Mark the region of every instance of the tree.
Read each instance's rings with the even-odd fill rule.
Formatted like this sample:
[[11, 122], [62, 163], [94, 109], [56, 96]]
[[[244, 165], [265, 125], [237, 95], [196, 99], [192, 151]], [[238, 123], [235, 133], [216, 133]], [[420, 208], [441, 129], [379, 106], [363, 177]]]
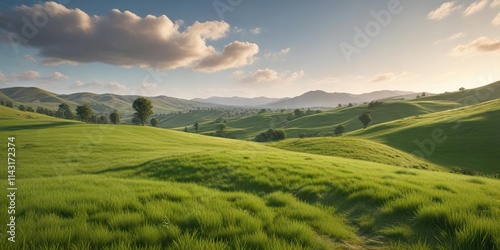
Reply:
[[340, 125], [336, 126], [336, 127], [334, 131], [334, 134], [338, 136], [342, 135], [344, 133], [345, 127], [343, 125]]
[[99, 124], [108, 124], [109, 122], [109, 120], [107, 116], [101, 115], [99, 119]]
[[13, 108], [13, 103], [10, 101], [6, 101], [5, 104], [6, 108], [7, 107]]
[[350, 104], [349, 102], [348, 107], [353, 107], [354, 106], [351, 102]]
[[46, 110], [42, 107], [37, 107], [37, 108], [36, 112], [40, 114], [48, 114], [44, 111]]
[[26, 106], [26, 111], [30, 112], [34, 112], [36, 111], [32, 108], [34, 107], [29, 106], [27, 108]]
[[266, 142], [283, 140], [287, 138], [286, 132], [283, 130], [278, 130], [270, 129], [265, 132], [263, 132], [258, 135], [254, 138], [254, 141], [261, 142]]
[[21, 104], [18, 109], [21, 111], [26, 111], [26, 107], [22, 104]]
[[158, 119], [156, 118], [152, 118], [150, 122], [150, 124], [154, 127], [156, 127], [158, 124]]
[[141, 122], [137, 116], [135, 115], [134, 115], [131, 121], [133, 123], [131, 124], [137, 125], [141, 124]]
[[142, 125], [146, 124], [146, 123], [148, 119], [153, 113], [152, 109], [153, 107], [151, 101], [143, 97], [139, 97], [134, 101], [132, 106], [135, 111], [136, 111], [135, 115], [139, 120]]
[[59, 106], [59, 108], [56, 113], [56, 117], [68, 119], [73, 119], [74, 117], [74, 116], [71, 110], [69, 105], [65, 103], [61, 103]]
[[424, 97], [426, 96], [425, 92], [423, 92], [421, 96]]
[[303, 111], [299, 109], [295, 109], [294, 112], [295, 117], [298, 118], [304, 115], [304, 112]]
[[5, 105], [5, 104], [4, 100], [0, 100], [0, 105]]
[[343, 106], [339, 103], [337, 107], [340, 108]]
[[370, 112], [370, 111], [366, 111], [358, 117], [360, 121], [361, 121], [364, 126], [365, 129], [372, 120], [372, 118]]
[[196, 133], [200, 132], [199, 131], [199, 125], [197, 121], [193, 126], [195, 129]]
[[465, 89], [466, 88], [462, 87], [458, 90], [461, 91], [465, 91]]
[[116, 112], [111, 113], [109, 117], [110, 120], [112, 124], [119, 124], [120, 122], [120, 118], [119, 114], [115, 111]]
[[226, 130], [225, 132], [226, 126], [224, 123], [220, 123], [216, 125], [217, 131], [215, 133], [216, 136], [221, 137], [226, 137], [227, 135]]
[[93, 118], [92, 120], [94, 113], [93, 115], [93, 110], [86, 104], [82, 105], [84, 106], [77, 106], [76, 111], [77, 115], [80, 117], [81, 121], [86, 122], [95, 122]]
[[184, 129], [184, 132], [188, 132], [188, 130], [186, 126]]

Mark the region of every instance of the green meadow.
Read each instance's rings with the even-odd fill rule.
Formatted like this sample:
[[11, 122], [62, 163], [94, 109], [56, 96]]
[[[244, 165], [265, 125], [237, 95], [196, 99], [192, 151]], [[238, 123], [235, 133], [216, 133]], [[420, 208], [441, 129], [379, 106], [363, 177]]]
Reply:
[[[7, 153], [7, 137], [16, 136], [16, 243], [1, 241], [0, 249], [500, 249], [500, 179], [450, 173], [449, 166], [464, 166], [449, 160], [454, 157], [439, 150], [459, 144], [461, 140], [471, 144], [470, 151], [477, 152], [476, 171], [498, 173], [494, 154], [488, 148], [498, 151], [498, 144], [480, 144], [479, 138], [487, 143], [495, 143], [494, 127], [498, 122], [498, 100], [472, 106], [436, 113], [402, 118], [394, 114], [393, 121], [353, 132], [351, 136], [340, 137], [293, 139], [267, 144], [213, 137], [158, 128], [127, 125], [97, 125], [57, 119], [0, 106], [0, 134], [3, 139], [1, 150]], [[429, 137], [429, 128], [455, 124], [459, 119], [461, 136], [448, 135], [448, 139], [440, 144], [433, 157], [416, 157], [411, 154], [413, 146], [406, 145], [401, 137], [411, 135], [422, 140]], [[8, 218], [4, 208], [0, 223], [6, 226]], [[299, 129], [301, 119], [290, 122]], [[6, 167], [0, 177], [7, 180]], [[408, 105], [425, 105], [422, 100]], [[2, 180], [2, 190], [6, 190], [7, 182]], [[326, 116], [330, 111], [311, 116]], [[407, 105], [396, 101], [393, 105]], [[346, 112], [348, 108], [332, 112]], [[432, 109], [430, 101], [425, 108]]]

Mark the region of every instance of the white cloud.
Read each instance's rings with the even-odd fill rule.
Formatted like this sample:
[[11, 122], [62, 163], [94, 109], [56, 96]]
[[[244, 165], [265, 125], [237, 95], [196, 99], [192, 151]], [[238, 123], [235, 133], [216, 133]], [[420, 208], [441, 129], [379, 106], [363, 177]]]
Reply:
[[415, 74], [413, 75], [411, 75], [407, 72], [403, 72], [399, 74], [394, 74], [396, 73], [388, 72], [390, 73], [385, 73], [377, 75], [371, 78], [370, 82], [374, 83], [379, 82], [391, 81], [396, 80], [405, 80], [412, 77], [419, 76]]
[[301, 78], [304, 74], [303, 70], [295, 72], [288, 72], [288, 71], [280, 73], [272, 69], [267, 68], [265, 69], [260, 69], [253, 72], [249, 72], [248, 75], [241, 71], [236, 71], [232, 73], [232, 77], [236, 78], [241, 82], [252, 83], [271, 82], [282, 83], [286, 83], [294, 81]]
[[492, 21], [492, 24], [496, 26], [500, 26], [500, 13], [499, 14], [498, 13]]
[[74, 89], [90, 89], [95, 90], [95, 88], [112, 91], [115, 92], [122, 92], [128, 90], [126, 86], [116, 82], [104, 83], [100, 81], [95, 80], [90, 82], [85, 83], [81, 81], [75, 81], [70, 87]]
[[107, 85], [109, 89], [119, 91], [123, 91], [127, 90], [127, 87], [124, 85], [120, 84], [116, 82], [111, 82]]
[[390, 81], [396, 79], [396, 75], [393, 73], [383, 73], [385, 74], [380, 74], [373, 77], [370, 81], [371, 82], [375, 82]]
[[94, 81], [86, 83], [85, 83], [81, 81], [76, 81], [70, 86], [73, 88], [90, 88], [99, 87], [103, 87], [105, 84], [99, 81]]
[[32, 70], [28, 70], [28, 71], [12, 73], [10, 76], [6, 76], [2, 74], [0, 78], [0, 82], [3, 79], [4, 82], [23, 82], [27, 81], [48, 82], [61, 80], [65, 80], [69, 79], [69, 77], [59, 72], [54, 72], [48, 76], [41, 76], [39, 72]]
[[490, 6], [492, 8], [500, 7], [500, 0], [493, 0], [493, 1]]
[[489, 0], [478, 0], [478, 1], [473, 3], [468, 6], [464, 12], [463, 11], [464, 16], [469, 16], [474, 14], [480, 11], [486, 7], [488, 3]]
[[277, 52], [267, 52], [264, 54], [264, 58], [267, 59], [274, 61], [280, 60], [284, 60], [285, 57], [290, 53], [291, 49], [292, 48], [284, 48]]
[[476, 53], [500, 52], [500, 38], [495, 39], [491, 39], [486, 37], [480, 37], [468, 44], [456, 46], [451, 52], [451, 54], [455, 56], [470, 55]]
[[181, 31], [182, 22], [173, 22], [166, 15], [140, 17], [129, 11], [121, 11], [114, 9], [105, 15], [99, 16], [91, 16], [79, 9], [69, 9], [62, 5], [55, 2], [46, 2], [30, 6], [22, 5], [13, 9], [0, 12], [3, 22], [0, 22], [0, 30], [23, 36], [23, 17], [50, 15], [50, 22], [38, 29], [37, 35], [29, 39], [29, 43], [23, 45], [39, 49], [39, 56], [44, 58], [43, 63], [47, 65], [70, 64], [98, 62], [121, 66], [132, 66], [147, 67], [159, 69], [169, 69], [198, 66], [197, 70], [209, 72], [242, 66], [252, 63], [251, 57], [258, 53], [258, 45], [253, 43], [234, 42], [227, 44], [222, 52], [218, 52], [215, 48], [207, 44], [208, 41], [215, 41], [225, 37], [230, 29], [230, 25], [223, 21], [195, 22]]
[[237, 26], [236, 25], [233, 29], [233, 32], [238, 34], [239, 33], [243, 33], [246, 31], [244, 29]]
[[449, 42], [455, 40], [456, 40], [465, 36], [465, 33], [461, 32], [458, 32], [453, 34], [447, 38], [443, 40], [436, 41], [435, 44], [437, 44], [445, 42]]
[[63, 79], [69, 79], [69, 77], [59, 72], [53, 72], [48, 79], [52, 80]]
[[31, 55], [24, 55], [24, 57], [27, 61], [36, 62], [36, 59]]
[[26, 71], [18, 73], [13, 73], [8, 79], [9, 81], [16, 82], [26, 81], [35, 80], [40, 78], [40, 76], [39, 72], [33, 70], [29, 70], [27, 71]]
[[258, 53], [259, 49], [257, 45], [253, 43], [235, 41], [225, 46], [222, 53], [216, 53], [215, 51], [198, 62], [194, 67], [195, 70], [203, 72], [213, 72], [242, 66], [252, 64], [255, 59], [254, 56]]
[[250, 32], [251, 33], [255, 35], [257, 35], [261, 33], [262, 31], [263, 30], [259, 27], [258, 27], [251, 29]]
[[459, 9], [463, 7], [460, 5], [458, 6], [454, 3], [456, 2], [450, 1], [452, 2], [447, 2], [443, 3], [440, 7], [435, 10], [431, 11], [427, 16], [428, 19], [431, 20], [440, 20], [448, 16], [454, 11]]
[[0, 71], [0, 83], [2, 83], [6, 81], [6, 78], [4, 74]]

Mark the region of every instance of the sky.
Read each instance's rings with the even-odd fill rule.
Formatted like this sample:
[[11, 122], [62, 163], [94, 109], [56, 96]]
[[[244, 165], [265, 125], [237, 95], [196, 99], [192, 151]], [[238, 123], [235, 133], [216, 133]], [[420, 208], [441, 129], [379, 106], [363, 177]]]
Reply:
[[0, 2], [0, 88], [23, 86], [33, 86], [60, 94], [83, 92], [152, 96], [163, 95], [186, 99], [220, 96], [258, 97], [262, 96], [278, 98], [298, 96], [308, 91], [345, 92], [357, 94], [381, 90], [399, 90], [438, 93], [482, 86], [500, 79], [500, 0], [423, 1], [401, 0], [348, 1], [248, 0], [140, 1], [128, 0], [94, 1], [72, 0], [48, 1], [9, 0]]

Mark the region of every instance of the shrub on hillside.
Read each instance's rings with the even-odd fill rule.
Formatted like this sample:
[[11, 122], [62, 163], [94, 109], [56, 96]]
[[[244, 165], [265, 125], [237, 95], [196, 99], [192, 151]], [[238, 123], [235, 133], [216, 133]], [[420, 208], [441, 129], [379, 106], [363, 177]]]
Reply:
[[283, 130], [278, 130], [270, 129], [265, 132], [260, 133], [260, 134], [255, 137], [254, 141], [259, 142], [263, 142], [278, 141], [286, 139], [287, 136], [285, 131]]

